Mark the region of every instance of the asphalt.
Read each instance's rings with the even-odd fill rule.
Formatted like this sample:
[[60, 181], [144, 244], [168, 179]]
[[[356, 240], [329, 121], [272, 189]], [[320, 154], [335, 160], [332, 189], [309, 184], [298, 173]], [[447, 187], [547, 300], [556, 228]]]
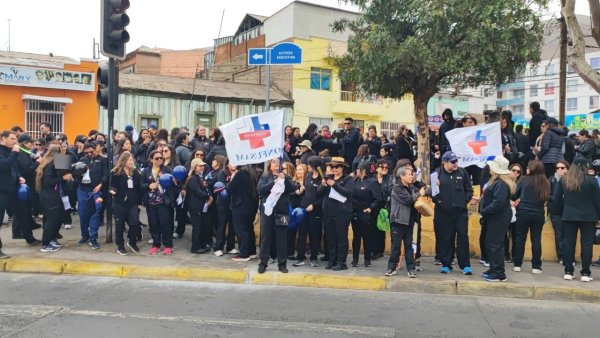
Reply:
[[[80, 232], [75, 215], [73, 228], [69, 230], [61, 229], [63, 249], [50, 253], [41, 253], [38, 247], [31, 247], [22, 240], [12, 240], [10, 226], [4, 225], [0, 230], [0, 236], [4, 244], [3, 251], [10, 255], [10, 259], [0, 261], [0, 271], [19, 273], [35, 273], [73, 275], [83, 275], [160, 280], [219, 282], [242, 284], [270, 285], [363, 290], [482, 296], [600, 303], [600, 284], [597, 280], [590, 283], [579, 282], [577, 273], [574, 281], [563, 281], [563, 268], [555, 262], [543, 262], [544, 274], [534, 275], [528, 262], [524, 263], [522, 272], [512, 272], [512, 264], [507, 264], [508, 282], [492, 283], [483, 281], [480, 275], [486, 268], [474, 257], [471, 261], [474, 275], [465, 277], [457, 267], [450, 275], [440, 274], [431, 257], [422, 257], [421, 262], [422, 271], [418, 272], [416, 279], [408, 279], [405, 269], [400, 270], [397, 276], [388, 277], [384, 276], [389, 256], [374, 260], [371, 267], [363, 267], [360, 259], [361, 266], [338, 272], [324, 269], [325, 262], [319, 262], [321, 267], [313, 268], [308, 263], [301, 267], [293, 267], [292, 262], [288, 262], [289, 274], [278, 273], [276, 265], [270, 265], [264, 274], [257, 274], [257, 261], [235, 262], [231, 260], [232, 255], [217, 257], [210, 253], [199, 255], [190, 253], [191, 242], [190, 238], [191, 230], [189, 226], [183, 238], [174, 240], [174, 252], [168, 256], [160, 254], [153, 256], [147, 255], [149, 234], [144, 228], [144, 240], [139, 244], [142, 254], [117, 255], [115, 244], [105, 244], [105, 227], [100, 228], [100, 250], [92, 250], [88, 245], [78, 246], [77, 242], [80, 238]], [[36, 238], [41, 238], [41, 229], [33, 231]], [[593, 267], [592, 274], [599, 276], [600, 269]]]

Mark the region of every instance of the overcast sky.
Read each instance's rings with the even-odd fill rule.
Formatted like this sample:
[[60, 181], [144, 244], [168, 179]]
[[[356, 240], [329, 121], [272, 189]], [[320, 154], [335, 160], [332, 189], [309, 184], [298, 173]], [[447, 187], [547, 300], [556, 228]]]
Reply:
[[[132, 21], [127, 29], [132, 37], [126, 48], [130, 51], [142, 45], [175, 49], [188, 49], [211, 46], [214, 40], [219, 34], [219, 27], [223, 10], [224, 14], [221, 36], [233, 35], [246, 13], [270, 16], [288, 4], [293, 0], [143, 0], [130, 0], [131, 8], [127, 11]], [[8, 28], [10, 18], [10, 50], [15, 51], [45, 54], [49, 53], [76, 58], [91, 58], [93, 39], [99, 40], [100, 22], [100, 0], [0, 0], [0, 50], [8, 50], [9, 33]], [[353, 6], [341, 4], [336, 0], [304, 0], [309, 2], [352, 10], [358, 10]], [[587, 1], [577, 0], [576, 13], [588, 14]], [[558, 15], [558, 7], [554, 4], [553, 12]]]

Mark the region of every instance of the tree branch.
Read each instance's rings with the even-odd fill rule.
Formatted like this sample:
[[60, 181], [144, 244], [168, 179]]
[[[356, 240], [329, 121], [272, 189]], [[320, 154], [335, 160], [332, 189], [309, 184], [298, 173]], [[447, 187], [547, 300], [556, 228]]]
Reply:
[[[573, 47], [569, 50], [568, 57], [569, 64], [573, 67], [582, 78], [598, 92], [600, 92], [600, 76], [587, 62], [585, 56], [585, 38], [574, 12], [575, 4], [575, 0], [565, 0], [565, 5], [562, 10], [563, 15], [566, 21], [567, 26], [572, 38], [573, 43]], [[590, 4], [594, 1], [598, 0], [590, 0]]]

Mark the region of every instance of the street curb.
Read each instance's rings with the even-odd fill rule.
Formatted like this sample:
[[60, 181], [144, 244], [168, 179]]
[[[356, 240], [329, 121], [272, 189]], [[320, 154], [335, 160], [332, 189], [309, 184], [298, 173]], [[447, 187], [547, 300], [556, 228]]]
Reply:
[[472, 280], [438, 279], [412, 279], [400, 277], [357, 276], [349, 275], [327, 275], [303, 273], [289, 273], [285, 274], [273, 271], [260, 274], [250, 269], [227, 269], [184, 267], [151, 267], [140, 265], [86, 261], [16, 257], [0, 261], [0, 271], [20, 273], [34, 273], [80, 275], [111, 277], [187, 281], [286, 286], [291, 286], [359, 290], [439, 294], [471, 296], [482, 296], [577, 302], [600, 303], [600, 290], [583, 289], [564, 287], [542, 287], [529, 284], [505, 283], [494, 283]]

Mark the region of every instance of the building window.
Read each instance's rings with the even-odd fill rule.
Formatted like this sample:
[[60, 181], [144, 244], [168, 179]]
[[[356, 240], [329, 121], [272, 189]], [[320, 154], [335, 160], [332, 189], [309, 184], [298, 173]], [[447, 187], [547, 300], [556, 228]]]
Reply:
[[524, 112], [524, 105], [516, 105], [518, 106], [513, 106], [513, 114], [523, 114]]
[[575, 71], [573, 67], [571, 65], [567, 64], [567, 73], [570, 74], [574, 73]]
[[554, 84], [551, 82], [545, 84], [545, 95], [554, 95]]
[[388, 139], [389, 139], [396, 134], [396, 133], [400, 128], [401, 124], [400, 123], [392, 122], [381, 122], [380, 131], [379, 130], [379, 135], [383, 134], [382, 133], [386, 135]]
[[34, 140], [42, 136], [39, 129], [41, 123], [46, 122], [50, 123], [52, 126], [52, 134], [56, 135], [64, 132], [64, 115], [65, 103], [30, 99], [26, 99], [26, 105], [25, 114], [26, 118], [25, 125], [25, 132], [32, 136]]
[[544, 101], [544, 109], [549, 113], [554, 112], [554, 100], [546, 100], [548, 101]]
[[324, 126], [328, 126], [330, 130], [334, 129], [336, 129], [332, 127], [333, 121], [333, 119], [331, 118], [311, 117], [309, 117], [309, 123], [313, 123], [317, 125], [319, 129], [319, 130]]
[[331, 78], [331, 69], [326, 69], [313, 67], [311, 68], [310, 87], [311, 89], [324, 90], [330, 90]]
[[524, 97], [525, 95], [525, 90], [523, 89], [518, 89], [513, 91], [513, 97]]
[[577, 98], [568, 98], [567, 101], [567, 108], [566, 106], [567, 111], [572, 111], [577, 110]]
[[553, 64], [548, 64], [546, 68], [545, 75], [551, 75], [555, 74], [555, 65]]
[[589, 99], [589, 108], [592, 109], [598, 109], [600, 106], [599, 96], [590, 96]]
[[566, 87], [567, 92], [575, 92], [577, 91], [578, 81], [577, 79], [572, 79], [574, 80], [568, 80], [567, 83], [567, 89]]
[[531, 85], [530, 88], [530, 96], [533, 97], [538, 96], [538, 86], [536, 85]]
[[157, 117], [141, 117], [140, 120], [140, 128], [145, 129], [149, 127], [149, 126], [153, 124], [157, 126], [159, 126], [159, 118]]
[[600, 70], [600, 57], [595, 57], [597, 58], [592, 58], [590, 59], [590, 63], [591, 67], [595, 70]]

